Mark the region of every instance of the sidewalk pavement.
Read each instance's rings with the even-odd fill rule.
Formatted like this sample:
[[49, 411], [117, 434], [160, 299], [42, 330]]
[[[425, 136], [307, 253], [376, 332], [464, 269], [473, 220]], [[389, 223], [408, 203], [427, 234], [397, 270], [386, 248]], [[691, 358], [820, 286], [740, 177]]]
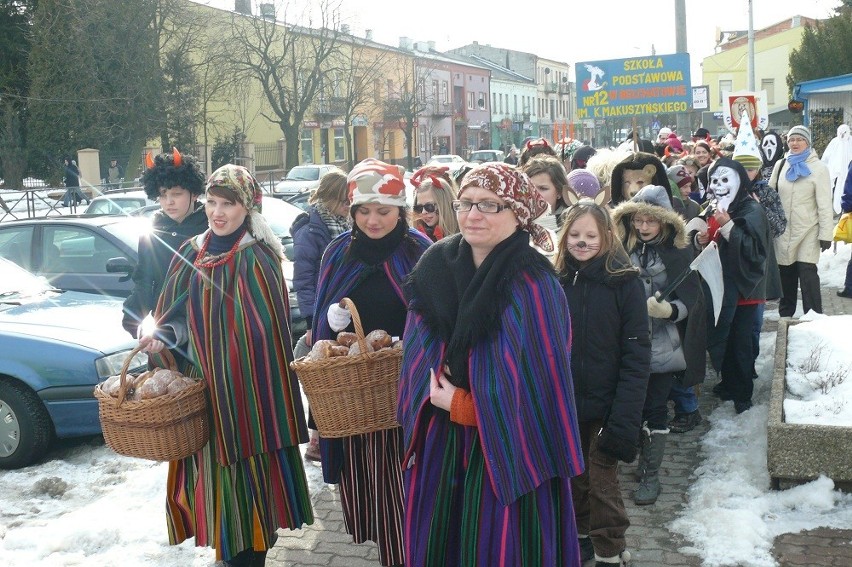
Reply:
[[[621, 486], [631, 525], [627, 533], [627, 546], [633, 557], [631, 567], [698, 567], [702, 565], [700, 558], [683, 554], [680, 549], [690, 546], [690, 542], [668, 530], [668, 526], [683, 510], [687, 502], [687, 491], [696, 468], [701, 462], [700, 440], [710, 427], [706, 419], [691, 432], [670, 435], [661, 473], [662, 493], [654, 506], [635, 506], [628, 495], [636, 488], [635, 465], [621, 465], [620, 470]], [[334, 486], [324, 485], [322, 490], [312, 496], [316, 521], [313, 525], [295, 532], [280, 531], [280, 538], [268, 556], [266, 564], [271, 567], [301, 566], [375, 567], [379, 565], [377, 548], [374, 543], [355, 544], [345, 531], [338, 492]], [[843, 530], [819, 528], [795, 534], [784, 534], [774, 541], [773, 554], [781, 567], [840, 566], [852, 565], [852, 529]], [[829, 314], [852, 314], [852, 300], [837, 297], [834, 289], [823, 288], [822, 292], [824, 313]], [[707, 417], [721, 402], [709, 392], [715, 381], [714, 373], [710, 370], [700, 397], [700, 412]], [[777, 317], [771, 317], [764, 324], [764, 331], [775, 331]], [[777, 310], [777, 302], [767, 304], [767, 315]], [[318, 466], [306, 461], [306, 467]]]

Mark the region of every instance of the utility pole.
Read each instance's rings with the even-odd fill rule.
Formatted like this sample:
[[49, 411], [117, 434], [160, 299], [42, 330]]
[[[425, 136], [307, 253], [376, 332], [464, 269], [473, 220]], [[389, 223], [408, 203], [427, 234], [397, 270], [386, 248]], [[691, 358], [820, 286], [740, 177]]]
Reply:
[[[675, 0], [674, 4], [676, 39], [676, 53], [687, 53], [686, 7], [685, 6], [685, 0]], [[685, 136], [688, 141], [692, 132], [689, 122], [689, 115], [685, 112], [681, 112], [676, 115], [678, 136]], [[691, 88], [690, 84], [687, 88]]]
[[754, 40], [753, 11], [753, 0], [748, 0], [748, 33], [747, 37], [748, 43], [748, 68], [747, 72], [748, 80], [748, 91], [755, 91], [755, 63]]

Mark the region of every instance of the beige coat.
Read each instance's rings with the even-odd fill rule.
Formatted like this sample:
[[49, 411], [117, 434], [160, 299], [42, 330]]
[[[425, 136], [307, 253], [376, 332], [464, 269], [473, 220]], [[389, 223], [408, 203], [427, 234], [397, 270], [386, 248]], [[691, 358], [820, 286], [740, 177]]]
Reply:
[[775, 248], [778, 265], [790, 265], [796, 262], [817, 263], [821, 252], [819, 240], [831, 241], [834, 227], [829, 173], [825, 164], [820, 161], [813, 149], [805, 162], [811, 171], [811, 175], [798, 178], [794, 183], [787, 180], [785, 174], [789, 167], [787, 161], [776, 163], [769, 183], [770, 187], [776, 187], [788, 222], [785, 232], [775, 239]]

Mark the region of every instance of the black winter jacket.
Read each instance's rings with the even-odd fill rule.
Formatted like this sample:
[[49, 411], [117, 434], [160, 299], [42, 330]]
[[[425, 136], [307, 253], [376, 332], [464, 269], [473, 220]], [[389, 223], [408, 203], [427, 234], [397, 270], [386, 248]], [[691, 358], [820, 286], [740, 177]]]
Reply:
[[153, 311], [157, 301], [172, 259], [176, 251], [186, 240], [207, 230], [208, 221], [203, 205], [199, 203], [193, 212], [180, 223], [174, 221], [162, 211], [158, 211], [153, 217], [151, 234], [140, 236], [138, 247], [138, 264], [133, 273], [134, 289], [123, 305], [124, 314], [122, 323], [125, 330], [135, 338], [139, 326], [146, 315]]
[[639, 439], [642, 412], [649, 378], [651, 349], [645, 292], [636, 272], [615, 276], [607, 272], [604, 257], [598, 257], [579, 268], [570, 264], [560, 279], [568, 301], [572, 322], [572, 349], [571, 362], [578, 421], [604, 420], [610, 433], [624, 442], [637, 443]]

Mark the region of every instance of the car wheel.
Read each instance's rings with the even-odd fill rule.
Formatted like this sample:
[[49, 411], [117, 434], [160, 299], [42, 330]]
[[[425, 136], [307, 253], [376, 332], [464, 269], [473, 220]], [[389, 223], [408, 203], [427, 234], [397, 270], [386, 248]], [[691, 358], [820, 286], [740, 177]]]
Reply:
[[52, 437], [52, 423], [44, 406], [36, 395], [26, 387], [14, 382], [0, 380], [0, 469], [13, 469], [26, 466], [42, 456], [46, 452]]

